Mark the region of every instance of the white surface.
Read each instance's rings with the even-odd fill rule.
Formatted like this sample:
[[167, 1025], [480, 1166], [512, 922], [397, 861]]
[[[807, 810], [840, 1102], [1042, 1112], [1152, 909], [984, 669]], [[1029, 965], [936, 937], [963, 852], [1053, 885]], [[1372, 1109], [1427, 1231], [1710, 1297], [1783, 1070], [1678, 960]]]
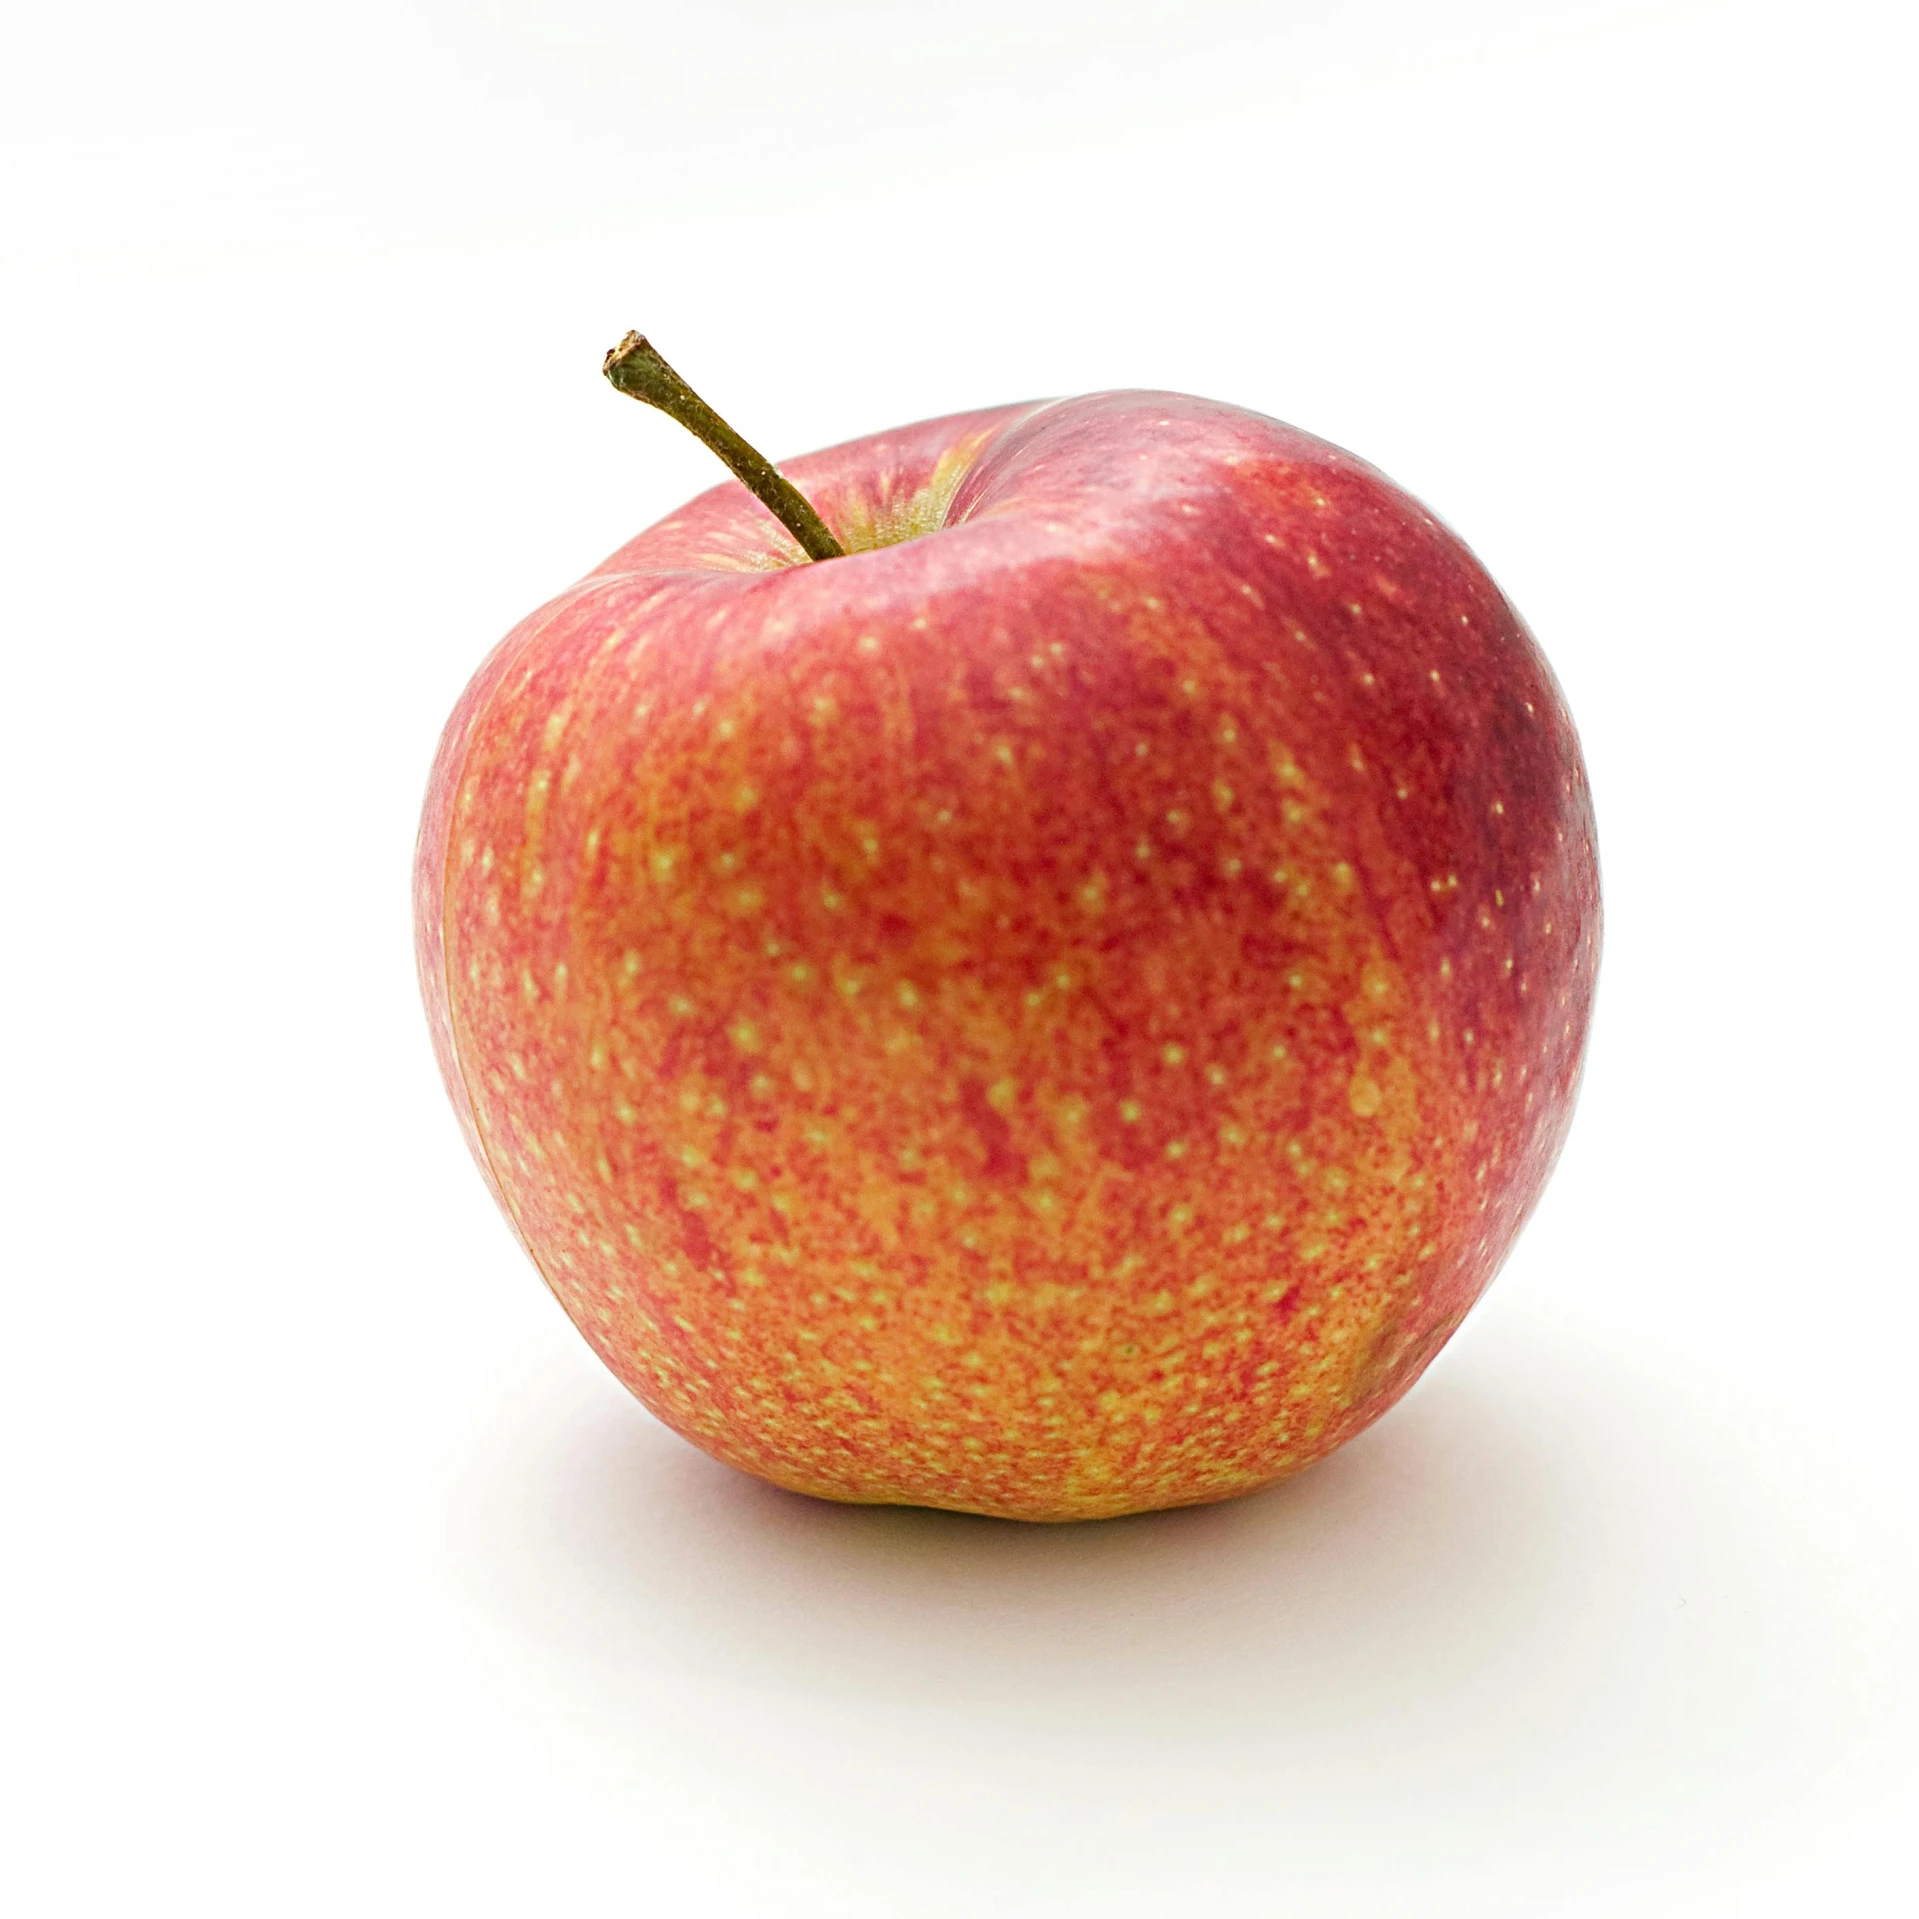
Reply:
[[[1914, 713], [1910, 51], [1892, 7], [1076, 5], [659, 7], [51, 8], [11, 29], [4, 135], [6, 1005], [5, 1690], [0, 1897], [21, 1914], [688, 1911], [704, 1915], [1757, 1914], [1901, 1909], [1919, 1724], [1913, 1417]], [[1599, 809], [1610, 927], [1587, 1094], [1555, 1187], [1497, 1287], [1404, 1408], [1302, 1481], [1230, 1507], [1063, 1531], [811, 1505], [737, 1478], [667, 1436], [597, 1368], [493, 1217], [434, 1079], [411, 977], [405, 877], [427, 758], [460, 684], [499, 631], [713, 474], [704, 453], [600, 387], [598, 352], [635, 323], [776, 454], [958, 407], [1111, 384], [1170, 385], [1252, 404], [1354, 446], [1467, 535], [1542, 635], [1585, 733]]]

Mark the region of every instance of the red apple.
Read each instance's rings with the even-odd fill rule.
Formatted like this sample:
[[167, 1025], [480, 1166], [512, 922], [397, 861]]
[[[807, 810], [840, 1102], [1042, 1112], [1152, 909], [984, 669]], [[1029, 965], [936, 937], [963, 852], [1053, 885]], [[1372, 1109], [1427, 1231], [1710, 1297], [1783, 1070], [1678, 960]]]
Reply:
[[1601, 915], [1589, 794], [1572, 723], [1538, 646], [1472, 554], [1418, 504], [1353, 456], [1252, 412], [1165, 393], [1113, 393], [958, 416], [847, 444], [785, 468], [849, 551], [812, 564], [744, 488], [728, 482], [641, 535], [515, 630], [481, 667], [445, 731], [417, 857], [417, 946], [441, 1067], [478, 1162], [525, 1247], [594, 1350], [661, 1420], [723, 1461], [807, 1494], [1061, 1521], [1222, 1499], [1298, 1471], [1362, 1429], [1408, 1389], [1485, 1287], [1541, 1191], [1570, 1119], [1593, 989]]

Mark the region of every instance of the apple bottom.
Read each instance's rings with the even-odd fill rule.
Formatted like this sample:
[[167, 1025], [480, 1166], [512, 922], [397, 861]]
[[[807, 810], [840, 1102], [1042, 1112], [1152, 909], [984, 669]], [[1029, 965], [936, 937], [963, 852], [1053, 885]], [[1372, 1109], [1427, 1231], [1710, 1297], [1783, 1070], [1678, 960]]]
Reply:
[[[660, 1389], [655, 1368], [636, 1366], [632, 1353], [612, 1350], [589, 1322], [576, 1322], [601, 1359], [660, 1420], [713, 1458], [786, 1490], [843, 1504], [912, 1506], [1036, 1523], [1070, 1523], [1216, 1503], [1276, 1484], [1320, 1461], [1383, 1415], [1409, 1390], [1455, 1329], [1463, 1309], [1402, 1354], [1390, 1380], [1331, 1421], [1275, 1419], [1269, 1399], [1256, 1395], [1208, 1403], [1203, 1413], [1165, 1415], [1145, 1407], [1130, 1421], [1120, 1408], [1097, 1407], [1090, 1423], [1108, 1427], [1096, 1441], [1037, 1452], [1021, 1429], [981, 1437], [976, 1416], [963, 1433], [942, 1430], [958, 1421], [932, 1420], [863, 1436], [871, 1450], [863, 1460], [851, 1445], [843, 1472], [822, 1471], [816, 1462], [798, 1466], [781, 1452], [777, 1438], [742, 1440], [752, 1424], [722, 1409], [716, 1419], [688, 1409], [685, 1392]], [[1003, 1474], [998, 1495], [987, 1488]]]
[[[1315, 1014], [1280, 994], [1256, 1010], [1196, 951], [1179, 1043], [1153, 1036], [1127, 1067], [1100, 1038], [1101, 965], [1091, 951], [1049, 976], [1056, 1032], [997, 1059], [960, 1013], [902, 1007], [895, 983], [864, 1035], [846, 1009], [878, 998], [878, 981], [824, 970], [783, 1021], [769, 1008], [713, 1045], [644, 1033], [631, 1052], [588, 1010], [571, 1056], [605, 1055], [597, 1101], [567, 1089], [568, 1127], [504, 1104], [482, 1121], [522, 1236], [561, 1302], [610, 1369], [666, 1424], [722, 1460], [793, 1490], [836, 1500], [923, 1505], [1033, 1520], [1074, 1520], [1225, 1499], [1302, 1470], [1381, 1415], [1414, 1381], [1483, 1289], [1519, 1220], [1509, 1188], [1486, 1203], [1454, 1143], [1463, 1129], [1415, 1070], [1418, 1008], [1383, 953], [1343, 942], [1297, 969], [1324, 1001]], [[621, 1145], [647, 1176], [619, 1180]]]

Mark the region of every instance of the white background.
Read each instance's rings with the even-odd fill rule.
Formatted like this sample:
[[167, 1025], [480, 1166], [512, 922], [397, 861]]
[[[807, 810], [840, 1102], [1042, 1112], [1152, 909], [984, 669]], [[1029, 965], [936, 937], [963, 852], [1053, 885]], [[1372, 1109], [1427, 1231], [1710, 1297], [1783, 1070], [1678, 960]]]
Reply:
[[[1914, 717], [1913, 56], [1892, 5], [1155, 0], [1121, 4], [448, 0], [132, 7], [16, 11], [0, 66], [5, 1252], [2, 1897], [19, 1914], [661, 1913], [890, 1919], [970, 1915], [1743, 1915], [1905, 1911], [1915, 1762]], [[716, 473], [702, 450], [602, 387], [599, 352], [634, 324], [775, 455], [957, 408], [1117, 384], [1186, 388], [1287, 417], [1368, 455], [1463, 530], [1543, 637], [1585, 735], [1597, 796], [1610, 923], [1587, 1091], [1558, 1180], [1496, 1289], [1401, 1410], [1305, 1479], [1228, 1507], [1064, 1530], [814, 1505], [731, 1475], [656, 1427], [578, 1342], [490, 1209], [434, 1078], [411, 972], [406, 882], [417, 805], [440, 721], [503, 629]]]

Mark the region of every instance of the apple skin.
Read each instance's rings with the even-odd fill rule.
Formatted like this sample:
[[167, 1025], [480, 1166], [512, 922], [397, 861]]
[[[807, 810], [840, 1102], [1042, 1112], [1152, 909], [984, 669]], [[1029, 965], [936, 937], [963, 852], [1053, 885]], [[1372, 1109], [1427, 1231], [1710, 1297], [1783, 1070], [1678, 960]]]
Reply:
[[1601, 911], [1589, 791], [1572, 722], [1537, 644], [1472, 554], [1415, 502], [1358, 459], [1266, 417], [1177, 395], [1123, 392], [936, 420], [787, 464], [849, 554], [812, 564], [741, 486], [723, 484], [637, 538], [511, 633], [479, 670], [448, 725], [431, 778], [416, 867], [418, 956], [440, 1064], [476, 1160], [549, 1286], [602, 1360], [661, 1420], [720, 1460], [822, 1497], [1061, 1521], [1213, 1501], [1275, 1481], [1330, 1453], [1404, 1394], [1489, 1282], [1544, 1186], [1573, 1109], [1596, 971]]

